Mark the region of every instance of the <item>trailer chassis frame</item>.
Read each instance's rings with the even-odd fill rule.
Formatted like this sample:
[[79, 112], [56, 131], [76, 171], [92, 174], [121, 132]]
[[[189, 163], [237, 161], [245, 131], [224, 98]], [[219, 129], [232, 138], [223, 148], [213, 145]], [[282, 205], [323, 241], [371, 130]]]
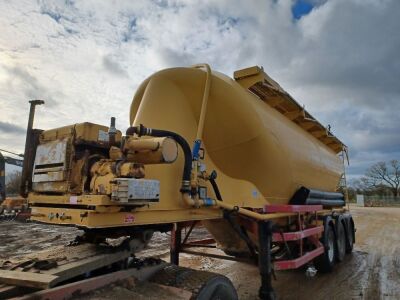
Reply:
[[[244, 216], [239, 216], [245, 228], [257, 236], [259, 241], [258, 254], [258, 266], [261, 279], [261, 285], [259, 291], [259, 298], [265, 300], [271, 300], [276, 299], [276, 295], [272, 285], [272, 279], [275, 270], [281, 270], [296, 269], [309, 263], [315, 258], [324, 252], [324, 247], [319, 239], [323, 231], [323, 226], [317, 224], [318, 220], [318, 212], [323, 210], [322, 205], [266, 205], [261, 212], [263, 214], [283, 214], [287, 213], [288, 223], [295, 217], [294, 223], [297, 230], [279, 230], [272, 220], [257, 220]], [[192, 241], [188, 241], [193, 229], [200, 221], [194, 221], [190, 222], [184, 222], [174, 223], [171, 230], [170, 251], [170, 262], [179, 266], [179, 254], [184, 253], [201, 256], [249, 263], [254, 264], [251, 259], [241, 258], [225, 255], [221, 255], [190, 250], [189, 248], [217, 248], [214, 239], [210, 238]], [[290, 243], [296, 245], [299, 250], [296, 257], [281, 259], [276, 258], [272, 252], [273, 245], [284, 245], [286, 246]], [[311, 225], [305, 222], [305, 216], [314, 219], [315, 224]], [[186, 233], [182, 241], [182, 228], [189, 228]], [[311, 250], [305, 249], [305, 245], [315, 248]]]

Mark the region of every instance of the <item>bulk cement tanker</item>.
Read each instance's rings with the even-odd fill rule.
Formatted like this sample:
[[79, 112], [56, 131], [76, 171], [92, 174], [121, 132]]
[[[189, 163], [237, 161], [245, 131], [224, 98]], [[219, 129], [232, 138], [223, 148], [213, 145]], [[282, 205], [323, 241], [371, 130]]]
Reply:
[[83, 123], [44, 131], [28, 129], [30, 153], [25, 153], [25, 157], [31, 157], [24, 169], [22, 193], [28, 195], [33, 221], [63, 225], [74, 225], [86, 230], [81, 240], [96, 242], [110, 236], [129, 235], [137, 244], [136, 250], [143, 248], [155, 231], [172, 231], [171, 260], [178, 265], [179, 252], [185, 252], [187, 237], [181, 242], [181, 230], [186, 227], [192, 228], [201, 222], [213, 236], [219, 248], [232, 257], [251, 257], [258, 262], [262, 279], [259, 297], [267, 299], [275, 297], [270, 283], [271, 269], [293, 269], [314, 261], [321, 271], [332, 270], [334, 262], [342, 260], [345, 252], [351, 251], [354, 241], [354, 226], [351, 216], [344, 207], [345, 201], [342, 184], [344, 180], [343, 158], [346, 151], [344, 144], [314, 118], [258, 66], [236, 71], [233, 79], [217, 72], [211, 72], [209, 65], [198, 65], [191, 67], [166, 69], [152, 75], [139, 86], [130, 107], [130, 126], [124, 136], [115, 127], [114, 118], [110, 127], [89, 123]]

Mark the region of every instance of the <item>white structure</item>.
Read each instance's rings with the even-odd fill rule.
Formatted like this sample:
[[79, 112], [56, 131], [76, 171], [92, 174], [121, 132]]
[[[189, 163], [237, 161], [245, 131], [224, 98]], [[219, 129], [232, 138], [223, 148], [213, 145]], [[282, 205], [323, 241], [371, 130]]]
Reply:
[[358, 207], [359, 206], [364, 206], [364, 195], [358, 195], [357, 193], [356, 198]]

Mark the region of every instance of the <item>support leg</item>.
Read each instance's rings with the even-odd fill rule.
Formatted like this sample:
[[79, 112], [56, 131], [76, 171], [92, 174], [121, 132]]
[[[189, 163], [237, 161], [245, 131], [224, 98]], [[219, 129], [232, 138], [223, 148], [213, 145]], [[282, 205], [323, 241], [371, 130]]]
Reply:
[[179, 265], [179, 254], [181, 242], [181, 229], [178, 223], [174, 223], [171, 232], [170, 251], [170, 261], [172, 264]]
[[261, 286], [259, 290], [259, 295], [260, 299], [265, 300], [272, 300], [276, 299], [275, 293], [272, 287], [271, 276], [272, 278], [272, 261], [271, 254], [272, 232], [272, 221], [267, 221], [265, 222], [258, 222], [259, 251], [258, 255], [258, 259], [259, 267], [261, 278]]

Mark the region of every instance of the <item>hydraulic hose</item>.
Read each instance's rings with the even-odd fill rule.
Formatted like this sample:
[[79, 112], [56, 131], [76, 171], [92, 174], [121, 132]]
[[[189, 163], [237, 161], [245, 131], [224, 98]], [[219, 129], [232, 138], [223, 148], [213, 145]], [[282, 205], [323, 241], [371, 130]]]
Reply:
[[213, 188], [215, 195], [217, 199], [217, 200], [222, 201], [222, 198], [217, 184], [215, 180], [216, 179], [210, 178], [209, 180]]
[[209, 180], [211, 184], [215, 195], [217, 200], [222, 201], [222, 197], [220, 193], [219, 188], [215, 180], [217, 177], [217, 173], [214, 169], [214, 171], [212, 171], [209, 177]]
[[171, 131], [147, 128], [141, 124], [140, 126], [136, 126], [128, 128], [126, 132], [127, 135], [131, 135], [136, 134], [139, 136], [167, 137], [171, 137], [179, 144], [182, 149], [184, 153], [184, 166], [182, 178], [182, 185], [181, 192], [190, 193], [190, 186], [192, 163], [192, 155], [190, 146], [187, 142], [183, 137], [176, 133]]

